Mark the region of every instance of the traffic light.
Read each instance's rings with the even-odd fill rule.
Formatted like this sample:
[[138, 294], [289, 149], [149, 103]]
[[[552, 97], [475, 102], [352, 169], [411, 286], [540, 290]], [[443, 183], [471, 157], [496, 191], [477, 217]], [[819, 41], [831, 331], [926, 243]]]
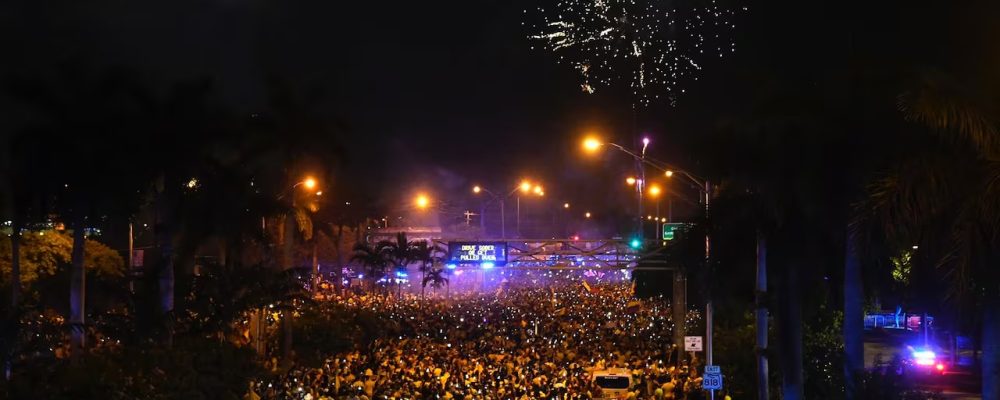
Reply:
[[638, 249], [642, 246], [642, 242], [641, 240], [637, 238], [633, 238], [630, 242], [630, 247], [632, 247], [634, 249]]

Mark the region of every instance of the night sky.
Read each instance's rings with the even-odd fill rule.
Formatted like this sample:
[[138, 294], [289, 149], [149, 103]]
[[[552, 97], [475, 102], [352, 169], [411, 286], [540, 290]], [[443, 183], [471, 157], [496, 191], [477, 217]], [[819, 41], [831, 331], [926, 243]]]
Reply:
[[[543, 180], [553, 202], [571, 201], [584, 207], [608, 207], [628, 199], [627, 190], [613, 191], [633, 168], [621, 154], [611, 154], [589, 161], [579, 153], [579, 139], [588, 131], [602, 132], [605, 137], [629, 146], [644, 132], [653, 138], [652, 154], [692, 169], [700, 168], [698, 156], [689, 150], [692, 140], [713, 126], [719, 114], [741, 109], [741, 102], [764, 90], [766, 83], [756, 72], [797, 73], [808, 83], [814, 73], [839, 65], [824, 46], [842, 41], [831, 28], [851, 10], [832, 10], [831, 6], [789, 7], [785, 4], [754, 4], [737, 40], [741, 47], [733, 57], [709, 63], [675, 107], [663, 103], [633, 109], [630, 96], [603, 89], [592, 95], [581, 92], [577, 73], [541, 49], [532, 50], [523, 23], [540, 3], [535, 1], [336, 2], [326, 1], [101, 1], [87, 3], [22, 1], [6, 3], [0, 11], [5, 73], [23, 73], [75, 56], [97, 65], [123, 65], [145, 71], [152, 81], [164, 85], [186, 79], [211, 76], [222, 102], [235, 111], [252, 113], [265, 105], [264, 76], [276, 76], [305, 91], [321, 90], [325, 95], [317, 109], [345, 125], [346, 163], [353, 173], [367, 176], [375, 197], [402, 197], [400, 191], [429, 190], [461, 208], [473, 182], [497, 188], [513, 186], [522, 176]], [[896, 13], [886, 5], [858, 18], [865, 21]], [[878, 21], [889, 30], [901, 27], [901, 16]], [[876, 42], [865, 44], [876, 50], [893, 50]], [[919, 19], [905, 22], [907, 26], [921, 24]], [[926, 43], [918, 36], [908, 43]]]

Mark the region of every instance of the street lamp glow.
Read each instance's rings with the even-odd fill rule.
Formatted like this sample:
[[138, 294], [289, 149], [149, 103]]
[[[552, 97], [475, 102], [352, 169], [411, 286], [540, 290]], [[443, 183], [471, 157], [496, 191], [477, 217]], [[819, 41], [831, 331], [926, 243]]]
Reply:
[[650, 139], [647, 137], [646, 137], [642, 139], [642, 142], [644, 146], [648, 146], [649, 142], [650, 144]]
[[311, 177], [307, 177], [302, 183], [305, 188], [311, 190], [315, 188], [317, 184], [316, 180]]
[[479, 185], [473, 187], [473, 192], [477, 194], [481, 192], [482, 190], [482, 189]]
[[674, 172], [672, 170], [668, 170], [666, 171], [665, 172], [665, 176], [669, 178], [673, 176]]
[[425, 195], [420, 195], [416, 196], [415, 202], [416, 206], [421, 209], [427, 208], [430, 202], [429, 198]]
[[523, 192], [527, 193], [531, 191], [532, 186], [530, 182], [525, 180], [520, 185], [520, 190]]
[[537, 195], [543, 195], [543, 190], [541, 186], [539, 185], [535, 185], [533, 189], [533, 193]]
[[635, 185], [637, 181], [636, 178], [632, 177], [628, 177], [625, 182], [629, 185]]
[[564, 209], [566, 209], [570, 208], [570, 204], [568, 203], [564, 203], [564, 206], [563, 204]]
[[585, 214], [585, 218], [591, 218], [592, 214], [590, 212], [586, 212]]
[[598, 150], [602, 144], [600, 140], [595, 137], [586, 137], [583, 142], [583, 147], [586, 151], [590, 152], [594, 152]]
[[655, 197], [659, 196], [661, 192], [661, 188], [657, 185], [651, 185], [649, 190], [649, 194], [653, 197]]

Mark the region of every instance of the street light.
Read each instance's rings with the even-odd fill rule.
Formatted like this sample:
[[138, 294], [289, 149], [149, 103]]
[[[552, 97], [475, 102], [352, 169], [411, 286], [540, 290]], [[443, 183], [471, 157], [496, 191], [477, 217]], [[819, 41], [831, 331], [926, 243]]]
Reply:
[[592, 214], [590, 212], [586, 212], [585, 214], [585, 218], [591, 218]]
[[650, 196], [655, 197], [653, 198], [658, 197], [661, 193], [661, 188], [657, 185], [654, 184], [650, 186], [649, 191]]
[[590, 136], [584, 139], [583, 144], [584, 149], [589, 152], [595, 152], [602, 146], [607, 145], [625, 153], [632, 157], [636, 161], [636, 165], [639, 178], [634, 178], [630, 177], [627, 181], [630, 185], [636, 185], [637, 201], [637, 209], [636, 218], [638, 233], [641, 239], [643, 235], [642, 215], [643, 201], [642, 203], [643, 191], [643, 185], [645, 177], [645, 164], [652, 164], [651, 161], [646, 159], [646, 152], [651, 140], [647, 137], [642, 138], [642, 148], [638, 151], [631, 151], [618, 144], [610, 142], [602, 142], [594, 136]]
[[564, 206], [563, 204], [564, 209], [566, 209], [570, 208], [570, 204], [568, 203], [564, 203]]
[[634, 185], [637, 183], [637, 179], [633, 177], [630, 177], [626, 178], [626, 183], [629, 185]]
[[[712, 187], [709, 181], [695, 176], [683, 170], [675, 170], [665, 163], [644, 156], [649, 143], [648, 137], [643, 139], [643, 147], [641, 151], [631, 151], [619, 145], [612, 143], [603, 143], [592, 137], [584, 140], [584, 148], [592, 153], [605, 144], [615, 148], [633, 157], [639, 167], [640, 179], [644, 176], [644, 166], [648, 165], [657, 170], [662, 171], [667, 178], [672, 178], [676, 172], [695, 185], [703, 197], [706, 215], [709, 213]], [[713, 361], [713, 350], [712, 346], [713, 308], [711, 296], [710, 294], [706, 302], [706, 361], [711, 365]], [[683, 335], [684, 311], [686, 307], [676, 307], [675, 321], [681, 324], [680, 329], [675, 328], [675, 345], [683, 346]], [[639, 224], [639, 231], [642, 232], [642, 223], [641, 219], [642, 211], [642, 181], [637, 179], [637, 192], [639, 196], [639, 204], [637, 216]], [[710, 257], [711, 241], [709, 235], [706, 231], [705, 242], [705, 254], [706, 266], [709, 262]], [[675, 275], [675, 289], [680, 281], [682, 289], [687, 278], [683, 276], [683, 271], [679, 271], [682, 275]], [[675, 294], [680, 292], [675, 290]]]
[[305, 179], [305, 180], [301, 182], [304, 187], [310, 190], [314, 189], [317, 185], [317, 183], [315, 179], [311, 177], [309, 177]]
[[430, 202], [429, 198], [425, 195], [423, 194], [419, 194], [415, 199], [415, 205], [420, 209], [425, 209], [429, 206]]
[[[525, 179], [510, 191], [503, 195], [500, 195], [481, 186], [477, 185], [471, 189], [476, 195], [484, 192], [490, 196], [494, 200], [498, 201], [500, 205], [501, 215], [501, 236], [506, 239], [505, 221], [505, 200], [515, 194], [519, 191], [525, 194], [534, 194], [540, 196], [544, 196], [544, 191], [541, 185], [537, 184], [533, 184], [530, 180]], [[519, 233], [520, 209], [520, 195], [517, 198], [517, 213], [516, 217], [518, 233]], [[485, 226], [483, 222], [485, 211], [485, 203], [481, 211], [481, 225]]]
[[[700, 195], [703, 195], [703, 203], [706, 215], [709, 215], [712, 188], [711, 184], [708, 180], [697, 177], [686, 171], [680, 170], [662, 169], [668, 178], [672, 178], [676, 173], [687, 180], [696, 187]], [[708, 293], [706, 300], [705, 311], [705, 322], [706, 328], [705, 339], [706, 360], [708, 365], [712, 365], [713, 361], [713, 352], [714, 308], [712, 294]], [[706, 267], [710, 266], [711, 242], [710, 234], [706, 230], [705, 239], [705, 263]], [[675, 343], [683, 339], [680, 335], [675, 337]], [[675, 278], [675, 285], [679, 283]]]

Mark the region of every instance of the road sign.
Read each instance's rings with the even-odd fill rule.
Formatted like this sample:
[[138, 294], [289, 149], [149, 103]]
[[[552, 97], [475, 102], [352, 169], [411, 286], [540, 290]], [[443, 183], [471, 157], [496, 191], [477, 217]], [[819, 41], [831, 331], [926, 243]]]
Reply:
[[723, 378], [721, 372], [721, 368], [718, 366], [710, 365], [706, 365], [703, 377], [703, 389], [708, 390], [721, 390], [723, 386]]
[[686, 336], [684, 341], [685, 345], [684, 347], [686, 352], [699, 352], [703, 351], [702, 340], [703, 338], [700, 336]]
[[667, 223], [663, 225], [662, 240], [667, 241], [674, 240], [677, 235], [684, 226], [686, 224], [680, 223]]
[[449, 250], [449, 261], [455, 263], [492, 263], [496, 265], [502, 265], [506, 263], [507, 259], [507, 242], [451, 242], [448, 244]]

